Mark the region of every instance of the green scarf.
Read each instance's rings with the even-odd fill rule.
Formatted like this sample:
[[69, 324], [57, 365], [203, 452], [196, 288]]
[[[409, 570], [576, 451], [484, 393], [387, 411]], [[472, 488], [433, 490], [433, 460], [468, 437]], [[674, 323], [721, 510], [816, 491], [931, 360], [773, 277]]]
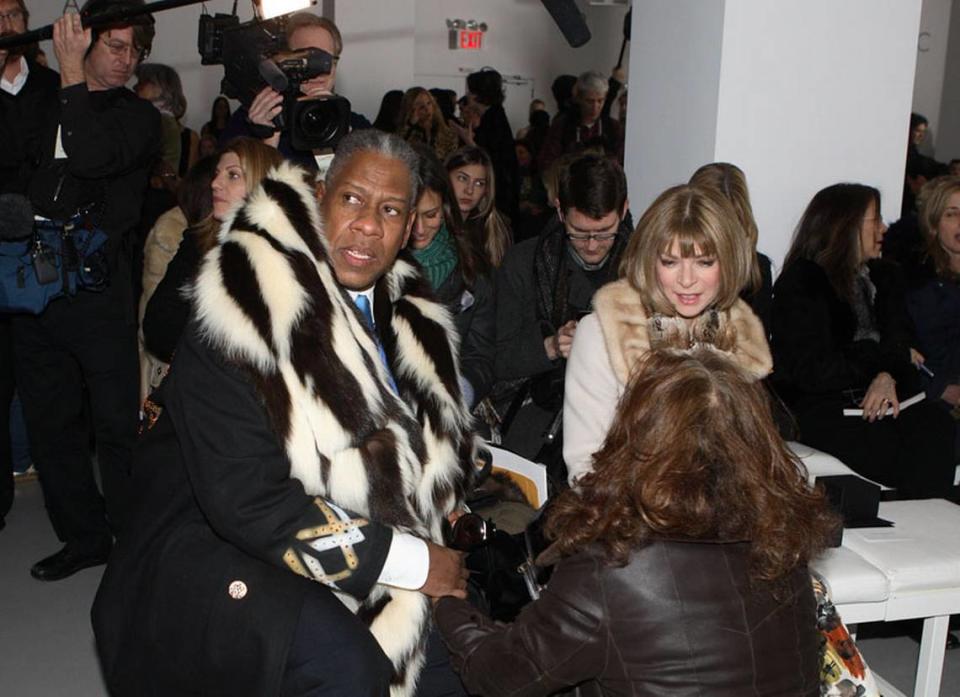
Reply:
[[456, 246], [444, 222], [433, 239], [427, 247], [419, 250], [412, 250], [412, 254], [422, 267], [433, 289], [437, 290], [447, 278], [456, 266], [458, 261]]

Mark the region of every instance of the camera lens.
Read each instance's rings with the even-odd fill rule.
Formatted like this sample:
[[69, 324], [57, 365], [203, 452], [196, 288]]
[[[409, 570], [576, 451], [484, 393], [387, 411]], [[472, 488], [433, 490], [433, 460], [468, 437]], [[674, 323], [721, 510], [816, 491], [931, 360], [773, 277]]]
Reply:
[[307, 138], [314, 142], [325, 143], [334, 140], [341, 126], [339, 111], [327, 101], [323, 100], [306, 103], [298, 115], [298, 124], [300, 132]]

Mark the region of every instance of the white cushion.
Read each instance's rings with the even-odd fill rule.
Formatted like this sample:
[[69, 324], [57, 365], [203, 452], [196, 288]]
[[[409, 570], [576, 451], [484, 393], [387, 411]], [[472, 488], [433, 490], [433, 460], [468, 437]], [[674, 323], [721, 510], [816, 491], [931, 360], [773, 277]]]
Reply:
[[823, 579], [830, 593], [830, 597], [836, 605], [879, 602], [887, 600], [889, 593], [889, 583], [887, 577], [878, 569], [850, 550], [843, 547], [826, 550], [810, 563], [810, 568]]
[[883, 572], [889, 580], [890, 598], [916, 593], [960, 589], [960, 507], [944, 500], [932, 500], [881, 502], [878, 516], [895, 522], [895, 527], [845, 530], [843, 545]]

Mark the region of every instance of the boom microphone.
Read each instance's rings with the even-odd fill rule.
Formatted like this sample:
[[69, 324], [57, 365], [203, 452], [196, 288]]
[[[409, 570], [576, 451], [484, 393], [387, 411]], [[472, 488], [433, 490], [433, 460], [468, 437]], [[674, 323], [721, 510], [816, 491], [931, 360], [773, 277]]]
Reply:
[[[138, 7], [121, 6], [114, 10], [90, 18], [81, 14], [81, 23], [84, 28], [99, 28], [117, 24], [133, 18], [152, 13], [201, 3], [205, 0], [161, 0], [157, 2], [148, 3]], [[53, 38], [53, 25], [50, 24], [18, 35], [0, 39], [0, 50], [4, 50]]]
[[576, 4], [575, 0], [541, 0], [544, 6], [553, 18], [569, 44], [573, 47], [579, 47], [591, 40], [591, 33], [585, 21], [585, 17]]

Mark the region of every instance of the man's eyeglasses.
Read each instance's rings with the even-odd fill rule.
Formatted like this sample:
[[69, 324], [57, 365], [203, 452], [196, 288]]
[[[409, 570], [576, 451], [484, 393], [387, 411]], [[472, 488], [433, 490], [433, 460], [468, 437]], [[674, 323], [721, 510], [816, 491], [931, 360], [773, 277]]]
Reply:
[[145, 49], [139, 49], [132, 45], [119, 41], [111, 40], [101, 37], [101, 41], [108, 49], [111, 55], [118, 58], [126, 56], [129, 53], [135, 61], [141, 62], [147, 58], [149, 51]]
[[605, 232], [583, 233], [572, 233], [568, 232], [567, 235], [570, 240], [574, 242], [588, 242], [592, 240], [599, 242], [605, 242], [613, 240], [617, 236], [618, 232]]
[[0, 13], [0, 21], [7, 21], [11, 23], [15, 23], [23, 18], [23, 12], [19, 9], [15, 9], [4, 13]]

